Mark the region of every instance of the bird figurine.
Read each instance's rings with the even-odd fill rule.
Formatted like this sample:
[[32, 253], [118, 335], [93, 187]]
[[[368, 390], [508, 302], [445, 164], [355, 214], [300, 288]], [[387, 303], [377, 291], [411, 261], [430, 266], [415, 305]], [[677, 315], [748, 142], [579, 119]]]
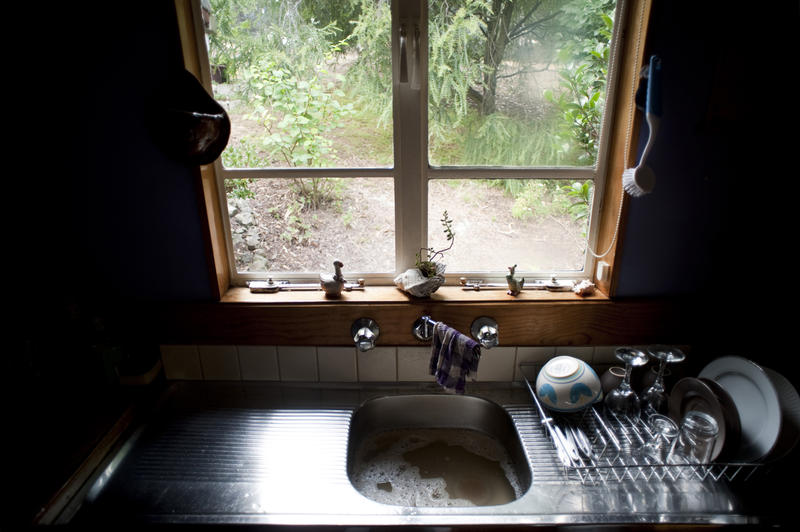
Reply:
[[507, 292], [508, 295], [516, 296], [522, 291], [524, 284], [524, 278], [520, 279], [514, 279], [515, 270], [517, 265], [516, 264], [513, 266], [508, 268], [510, 273], [506, 277], [509, 289]]
[[345, 283], [345, 281], [341, 271], [343, 264], [338, 260], [333, 263], [335, 270], [334, 275], [326, 274], [320, 274], [320, 283], [322, 288], [325, 292], [326, 297], [330, 297], [334, 298], [340, 296]]

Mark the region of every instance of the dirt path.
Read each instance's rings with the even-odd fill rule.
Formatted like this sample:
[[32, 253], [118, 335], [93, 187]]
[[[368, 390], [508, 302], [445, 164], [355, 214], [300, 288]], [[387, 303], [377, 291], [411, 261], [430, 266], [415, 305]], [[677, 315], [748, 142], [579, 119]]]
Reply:
[[[384, 178], [360, 178], [353, 180], [340, 180], [340, 199], [317, 210], [294, 210], [295, 196], [290, 186], [291, 180], [279, 179], [256, 180], [251, 185], [255, 198], [233, 202], [251, 211], [250, 224], [242, 223], [236, 215], [231, 219], [239, 268], [244, 271], [303, 271], [316, 272], [332, 270], [332, 260], [341, 260], [349, 272], [394, 272], [394, 206], [392, 181]], [[462, 182], [454, 189], [450, 183], [434, 182], [431, 186], [431, 213], [430, 232], [435, 236], [430, 245], [437, 249], [446, 247], [438, 222], [441, 212], [446, 209], [454, 221], [455, 245], [445, 254], [448, 271], [504, 270], [516, 263], [520, 270], [552, 270], [580, 268], [584, 257], [577, 236], [582, 228], [569, 218], [559, 219], [547, 216], [518, 220], [511, 215], [512, 200], [499, 189], [473, 182]], [[248, 232], [252, 233], [250, 239], [242, 238]]]

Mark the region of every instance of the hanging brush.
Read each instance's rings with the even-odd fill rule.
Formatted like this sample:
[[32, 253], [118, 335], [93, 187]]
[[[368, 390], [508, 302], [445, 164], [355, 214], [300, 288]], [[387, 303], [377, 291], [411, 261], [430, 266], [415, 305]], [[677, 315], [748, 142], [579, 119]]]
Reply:
[[649, 130], [648, 139], [640, 159], [636, 167], [625, 169], [622, 176], [624, 190], [633, 197], [638, 197], [650, 193], [655, 185], [655, 175], [652, 169], [645, 163], [654, 142], [660, 124], [661, 108], [661, 59], [654, 55], [650, 57], [646, 101], [646, 120]]

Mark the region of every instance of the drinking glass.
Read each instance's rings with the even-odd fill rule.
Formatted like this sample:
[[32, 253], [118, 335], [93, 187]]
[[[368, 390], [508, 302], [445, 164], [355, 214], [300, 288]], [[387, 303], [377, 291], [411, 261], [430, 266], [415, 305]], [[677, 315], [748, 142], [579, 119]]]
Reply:
[[626, 347], [622, 347], [615, 350], [615, 356], [625, 364], [625, 377], [618, 387], [611, 391], [606, 397], [604, 402], [606, 410], [617, 416], [626, 416], [630, 418], [635, 418], [639, 417], [641, 411], [639, 398], [630, 385], [630, 379], [633, 368], [643, 365], [647, 363], [647, 356], [641, 351], [637, 349]]
[[685, 355], [681, 350], [671, 347], [658, 345], [648, 348], [648, 353], [650, 357], [658, 361], [658, 368], [655, 380], [651, 386], [643, 392], [641, 399], [643, 410], [649, 414], [656, 413], [663, 414], [667, 413], [669, 397], [664, 387], [664, 372], [667, 364], [679, 362], [684, 360]]
[[669, 454], [668, 461], [673, 464], [705, 464], [710, 463], [719, 428], [715, 418], [704, 412], [692, 410], [686, 413], [681, 421], [679, 434], [673, 448]]
[[665, 464], [675, 442], [679, 431], [679, 427], [672, 419], [667, 416], [659, 414], [651, 414], [647, 420], [647, 427], [650, 437], [643, 447], [643, 451], [646, 456], [650, 457], [655, 464]]

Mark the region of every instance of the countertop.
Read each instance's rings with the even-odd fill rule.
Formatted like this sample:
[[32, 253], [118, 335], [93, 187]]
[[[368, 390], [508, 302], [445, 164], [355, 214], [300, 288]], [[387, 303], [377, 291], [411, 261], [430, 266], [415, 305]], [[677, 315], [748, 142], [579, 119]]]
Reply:
[[[132, 426], [53, 522], [100, 525], [119, 523], [211, 523], [228, 524], [373, 526], [400, 525], [435, 526], [589, 525], [644, 526], [659, 524], [756, 526], [781, 523], [781, 514], [759, 496], [776, 479], [763, 467], [746, 483], [687, 480], [665, 482], [646, 479], [586, 485], [560, 475], [554, 450], [536, 435], [538, 416], [523, 384], [472, 385], [467, 393], [488, 399], [502, 406], [516, 423], [536, 428], [531, 432], [519, 431], [534, 472], [531, 488], [517, 500], [501, 506], [465, 508], [414, 508], [384, 505], [366, 499], [350, 485], [346, 472], [347, 436], [352, 413], [367, 399], [387, 395], [443, 392], [433, 385], [350, 385], [175, 382], [169, 388], [163, 404], [143, 423]], [[282, 432], [269, 434], [271, 467], [246, 468], [265, 456], [253, 438], [263, 438], [270, 429]], [[282, 422], [268, 428], [263, 419], [283, 415]], [[294, 461], [290, 467], [274, 467], [283, 460]]]

